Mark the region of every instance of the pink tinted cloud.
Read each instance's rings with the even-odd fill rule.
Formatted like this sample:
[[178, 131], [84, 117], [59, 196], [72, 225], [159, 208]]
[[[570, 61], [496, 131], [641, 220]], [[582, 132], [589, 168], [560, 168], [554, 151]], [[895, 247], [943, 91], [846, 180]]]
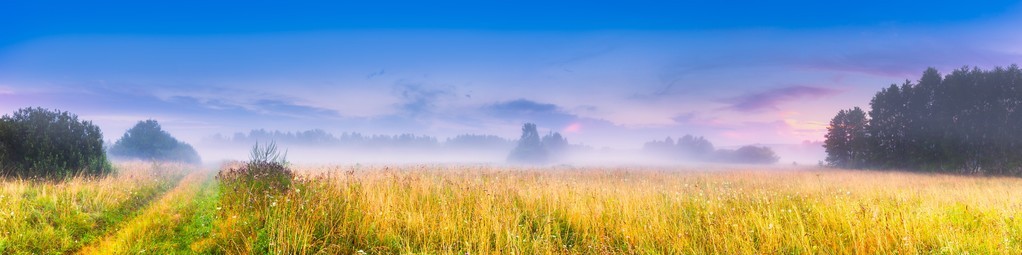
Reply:
[[579, 132], [581, 129], [581, 124], [576, 122], [577, 123], [572, 123], [567, 126], [562, 130], [567, 133], [572, 133]]

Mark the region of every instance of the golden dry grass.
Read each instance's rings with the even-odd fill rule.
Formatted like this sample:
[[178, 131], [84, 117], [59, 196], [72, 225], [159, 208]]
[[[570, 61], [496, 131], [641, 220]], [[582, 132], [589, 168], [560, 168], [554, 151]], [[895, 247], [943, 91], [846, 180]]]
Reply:
[[122, 221], [133, 216], [137, 210], [174, 185], [181, 174], [180, 166], [170, 165], [155, 165], [151, 163], [132, 162], [115, 164], [117, 174], [100, 178], [77, 177], [63, 182], [48, 182], [10, 179], [0, 181], [0, 254], [59, 254], [73, 251], [96, 239], [116, 227]]
[[211, 242], [218, 251], [230, 253], [339, 254], [365, 253], [516, 254], [584, 253], [669, 254], [763, 254], [782, 253], [821, 254], [922, 253], [953, 254], [1022, 254], [1022, 179], [999, 177], [976, 177], [819, 169], [716, 169], [711, 171], [657, 168], [525, 168], [478, 166], [421, 165], [417, 166], [326, 167], [304, 168], [291, 190], [282, 194], [258, 194], [224, 188]]

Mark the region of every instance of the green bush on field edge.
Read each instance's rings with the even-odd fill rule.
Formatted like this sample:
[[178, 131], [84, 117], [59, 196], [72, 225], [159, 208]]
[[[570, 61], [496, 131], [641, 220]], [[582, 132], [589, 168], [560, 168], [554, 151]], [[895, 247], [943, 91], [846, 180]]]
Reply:
[[38, 108], [21, 108], [12, 115], [4, 115], [0, 120], [0, 175], [7, 177], [40, 178], [61, 179], [77, 175], [100, 176], [111, 172], [112, 168], [107, 159], [103, 144], [102, 130], [91, 122], [79, 120], [77, 115], [63, 111]]

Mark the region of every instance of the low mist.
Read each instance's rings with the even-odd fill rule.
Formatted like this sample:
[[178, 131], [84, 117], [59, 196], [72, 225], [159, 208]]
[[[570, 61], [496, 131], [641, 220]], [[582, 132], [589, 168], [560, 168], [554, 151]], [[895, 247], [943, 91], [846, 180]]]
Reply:
[[[598, 148], [572, 143], [569, 136], [564, 138], [567, 143], [561, 152], [548, 152], [552, 155], [544, 162], [515, 162], [509, 157], [519, 144], [519, 140], [486, 135], [467, 135], [441, 140], [426, 136], [404, 135], [391, 136], [383, 135], [374, 135], [354, 140], [323, 133], [328, 139], [318, 139], [302, 141], [294, 136], [283, 135], [254, 138], [239, 136], [231, 139], [215, 136], [193, 145], [207, 164], [235, 160], [247, 160], [252, 149], [257, 143], [263, 145], [273, 142], [287, 157], [290, 162], [299, 164], [490, 164], [555, 165], [593, 166], [628, 165], [669, 166], [675, 165], [698, 166], [725, 163], [714, 159], [712, 154], [699, 157], [666, 155], [653, 152], [648, 148], [638, 149], [616, 148]], [[799, 144], [756, 145], [776, 151], [777, 161], [766, 165], [815, 165], [824, 159], [825, 154], [818, 142], [804, 142]], [[719, 150], [732, 151], [743, 146], [724, 146]]]

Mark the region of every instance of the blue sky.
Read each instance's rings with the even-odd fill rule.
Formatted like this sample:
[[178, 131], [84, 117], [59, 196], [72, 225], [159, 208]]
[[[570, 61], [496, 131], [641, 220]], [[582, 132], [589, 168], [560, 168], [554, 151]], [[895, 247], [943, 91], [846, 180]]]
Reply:
[[916, 78], [930, 65], [946, 72], [965, 65], [987, 68], [1019, 63], [1022, 58], [1022, 38], [1017, 31], [1022, 19], [1020, 5], [1012, 1], [951, 2], [851, 1], [844, 3], [809, 1], [730, 3], [559, 1], [382, 2], [371, 4], [331, 3], [286, 4], [268, 1], [151, 3], [139, 1], [93, 3], [49, 1], [3, 1], [0, 8], [0, 50], [0, 112], [8, 113], [29, 105], [70, 110], [100, 125], [112, 140], [140, 119], [154, 118], [186, 141], [196, 142], [217, 132], [226, 134], [258, 128], [288, 130], [323, 129], [333, 132], [353, 131], [384, 134], [413, 133], [443, 137], [471, 133], [516, 137], [522, 122], [536, 122], [543, 130], [563, 131], [571, 142], [635, 149], [648, 140], [687, 134], [705, 135], [717, 144], [784, 143], [821, 139], [827, 122], [838, 109], [867, 105], [871, 95], [884, 86]]

